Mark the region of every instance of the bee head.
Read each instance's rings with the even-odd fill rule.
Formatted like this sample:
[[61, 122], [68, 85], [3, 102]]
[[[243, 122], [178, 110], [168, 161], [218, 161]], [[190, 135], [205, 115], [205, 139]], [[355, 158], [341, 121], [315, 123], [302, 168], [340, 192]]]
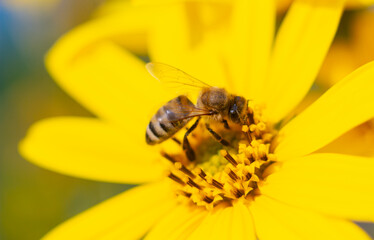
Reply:
[[241, 123], [241, 122], [243, 118], [242, 116], [246, 113], [247, 102], [246, 99], [240, 96], [235, 96], [232, 101], [229, 109], [229, 113], [228, 115], [230, 120], [235, 123]]

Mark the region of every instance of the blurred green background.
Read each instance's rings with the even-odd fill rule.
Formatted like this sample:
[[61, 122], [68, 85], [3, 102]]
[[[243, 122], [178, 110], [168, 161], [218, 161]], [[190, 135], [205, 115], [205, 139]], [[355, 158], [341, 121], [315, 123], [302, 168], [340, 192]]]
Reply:
[[[89, 19], [92, 12], [105, 0], [0, 0], [0, 239], [14, 240], [25, 239], [38, 239], [51, 229], [65, 220], [102, 201], [130, 187], [129, 186], [89, 181], [66, 176], [42, 169], [28, 162], [20, 157], [17, 151], [17, 144], [24, 136], [29, 126], [40, 119], [56, 116], [76, 115], [81, 116], [90, 116], [90, 113], [73, 100], [57, 86], [45, 70], [43, 58], [46, 52], [59, 37], [73, 27]], [[374, 237], [374, 228], [372, 224], [360, 224], [368, 232]], [[347, 12], [342, 22], [348, 21], [351, 13]], [[338, 35], [342, 36], [346, 34], [345, 29], [341, 28]]]
[[73, 27], [87, 20], [93, 11], [103, 1], [95, 0], [7, 0], [0, 0], [0, 239], [14, 240], [27, 239], [38, 239], [54, 226], [92, 206], [124, 190], [127, 186], [90, 181], [64, 176], [38, 167], [21, 158], [17, 151], [17, 144], [24, 135], [31, 124], [41, 119], [53, 116], [75, 115], [86, 116], [91, 114], [75, 102], [60, 89], [46, 72], [43, 59], [46, 52], [59, 37]]

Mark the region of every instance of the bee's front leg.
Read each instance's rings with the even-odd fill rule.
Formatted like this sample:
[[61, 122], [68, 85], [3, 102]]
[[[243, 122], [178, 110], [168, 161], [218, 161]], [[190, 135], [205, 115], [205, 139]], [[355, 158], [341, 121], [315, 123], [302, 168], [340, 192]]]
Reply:
[[211, 129], [209, 124], [207, 122], [205, 125], [206, 128], [209, 132], [214, 138], [216, 140], [220, 143], [225, 146], [229, 146], [230, 145], [229, 142], [222, 138], [218, 133]]
[[183, 141], [182, 147], [189, 161], [194, 161], [196, 158], [195, 154], [188, 140], [188, 136], [197, 126], [200, 120], [200, 116], [195, 122], [186, 132], [184, 136]]

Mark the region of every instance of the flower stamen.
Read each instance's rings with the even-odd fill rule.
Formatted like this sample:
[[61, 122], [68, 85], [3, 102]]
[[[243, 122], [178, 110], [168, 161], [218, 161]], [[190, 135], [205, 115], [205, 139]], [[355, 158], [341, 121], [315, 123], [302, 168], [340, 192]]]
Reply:
[[178, 183], [182, 185], [183, 186], [185, 185], [185, 181], [184, 183], [183, 180], [179, 178], [179, 177], [172, 173], [169, 173], [168, 177]]
[[201, 186], [196, 183], [190, 178], [188, 176], [187, 184], [191, 186], [192, 187], [194, 187], [200, 190], [202, 189]]
[[191, 178], [194, 179], [196, 176], [189, 170], [180, 162], [175, 162], [174, 164], [176, 168], [187, 175]]
[[[183, 153], [171, 155], [161, 151], [161, 155], [171, 163], [171, 167], [169, 178], [178, 183], [179, 188], [176, 192], [178, 196], [183, 196], [182, 200], [200, 206], [211, 209], [221, 203], [226, 203], [230, 204], [239, 199], [243, 201], [252, 201], [255, 196], [259, 194], [258, 187], [258, 183], [265, 180], [266, 176], [264, 173], [267, 167], [271, 165], [276, 159], [270, 148], [275, 134], [270, 124], [267, 124], [262, 115], [262, 108], [249, 101], [248, 108], [248, 115], [246, 119], [248, 123], [238, 128], [234, 126], [229, 129], [227, 129], [217, 123], [214, 127], [215, 131], [211, 132], [209, 128], [197, 127], [194, 132], [195, 136], [190, 143], [196, 154], [196, 160], [190, 162]], [[230, 141], [230, 146], [222, 146], [222, 139], [226, 139]], [[215, 134], [213, 138], [211, 134]]]
[[165, 152], [162, 151], [161, 153], [161, 157], [162, 156], [166, 159], [170, 161], [172, 164], [173, 162], [173, 164], [177, 162], [174, 158]]
[[221, 150], [220, 153], [223, 157], [227, 159], [235, 168], [238, 164], [232, 156], [225, 150]]

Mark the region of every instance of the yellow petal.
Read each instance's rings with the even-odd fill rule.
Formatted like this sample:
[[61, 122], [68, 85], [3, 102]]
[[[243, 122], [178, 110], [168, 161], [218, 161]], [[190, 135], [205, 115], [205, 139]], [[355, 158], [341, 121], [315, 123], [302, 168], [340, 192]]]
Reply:
[[273, 122], [279, 121], [298, 104], [308, 91], [312, 84], [316, 76], [335, 34], [339, 21], [343, 7], [343, 0], [330, 1], [320, 0], [315, 1], [305, 0], [294, 1], [281, 26], [276, 38], [273, 53], [271, 58], [268, 79], [265, 86], [267, 96], [266, 99], [269, 119]]
[[183, 239], [187, 239], [190, 234], [195, 230], [208, 212], [204, 209], [193, 206], [179, 205], [174, 209], [160, 221], [156, 224], [154, 228], [149, 232], [145, 238], [145, 240], [153, 240], [166, 239], [170, 240], [174, 239], [176, 240]]
[[210, 239], [214, 239], [213, 235], [217, 235], [217, 231], [219, 231], [221, 235], [221, 239], [227, 239], [228, 235], [228, 225], [226, 225], [231, 218], [232, 216], [232, 208], [221, 208], [217, 209], [214, 209], [214, 211], [210, 212], [202, 222], [198, 228], [192, 233], [188, 239], [191, 240]]
[[251, 203], [249, 210], [253, 217], [253, 220], [255, 225], [255, 229], [258, 239], [264, 240], [283, 239], [292, 240], [296, 240], [300, 239], [299, 237], [288, 224], [281, 219], [277, 218], [276, 214], [280, 211], [273, 211], [266, 209], [272, 206], [266, 206], [270, 204], [262, 204], [264, 197], [262, 196], [257, 198], [256, 198], [255, 202]]
[[225, 207], [221, 209], [217, 209], [209, 214], [203, 221], [199, 227], [194, 231], [188, 239], [239, 239], [237, 240], [243, 239], [254, 240], [256, 239], [253, 227], [253, 223], [250, 215], [246, 206], [241, 203], [235, 203], [233, 207]]
[[60, 225], [47, 234], [43, 239], [46, 240], [51, 239], [55, 240], [78, 239], [82, 240], [89, 239], [139, 239], [159, 220], [169, 211], [175, 207], [175, 202], [167, 183], [155, 183], [134, 188], [108, 200], [76, 216]]
[[157, 153], [135, 143], [131, 135], [121, 129], [95, 119], [72, 117], [58, 117], [60, 118], [47, 119], [35, 124], [29, 131], [26, 137], [20, 144], [20, 152], [25, 158], [38, 165], [43, 167], [60, 173], [78, 177], [101, 181], [125, 183], [137, 183], [151, 181], [162, 178], [166, 169], [158, 159]]
[[154, 20], [154, 25], [149, 37], [149, 50], [152, 61], [165, 63], [178, 68], [195, 77], [213, 86], [227, 87], [227, 75], [224, 64], [223, 41], [225, 37], [225, 26], [227, 25], [230, 6], [205, 3], [192, 3], [179, 3], [168, 5], [163, 5], [157, 9], [159, 16]]
[[329, 51], [321, 68], [319, 75], [317, 79], [317, 83], [327, 88], [333, 85], [344, 78], [346, 76], [353, 71], [358, 67], [355, 61], [353, 52], [350, 46], [345, 42], [341, 40], [336, 40], [332, 45]]
[[230, 237], [232, 237], [230, 239], [239, 239], [253, 240], [257, 239], [256, 237], [253, 220], [252, 217], [249, 212], [247, 206], [240, 202], [236, 202], [238, 203], [234, 203], [233, 207], [232, 226]]
[[259, 239], [263, 240], [284, 239], [293, 240], [304, 239], [308, 239], [312, 240], [316, 239], [327, 240], [335, 239], [348, 240], [354, 239], [361, 240], [367, 240], [371, 239], [363, 230], [353, 223], [346, 220], [328, 217], [314, 212], [292, 207], [288, 205], [280, 203], [269, 198], [261, 196], [250, 206], [250, 212], [252, 213], [256, 227], [256, 231]]
[[370, 119], [374, 116], [374, 111], [372, 111], [374, 103], [374, 62], [371, 62], [358, 69], [331, 88], [321, 97], [309, 107], [285, 126], [280, 132], [279, 144], [275, 151], [281, 161], [294, 156], [301, 156], [312, 152], [319, 149], [354, 127]]
[[[184, 66], [177, 66], [178, 61], [183, 61], [184, 55], [180, 55], [188, 51], [189, 41], [187, 14], [183, 4], [180, 3], [167, 6], [155, 9], [159, 12], [159, 17], [155, 20], [154, 29], [150, 32], [149, 51], [150, 56], [153, 61], [165, 63], [180, 68]], [[171, 41], [174, 44], [170, 45]], [[183, 69], [185, 71], [187, 70]]]
[[264, 80], [274, 34], [275, 22], [275, 2], [267, 0], [263, 1], [253, 0], [237, 0], [234, 5], [232, 21], [232, 39], [230, 43], [230, 51], [232, 59], [230, 62], [232, 64], [231, 68], [233, 76], [236, 92], [241, 95], [246, 96], [252, 99], [259, 99], [263, 94], [263, 88]]
[[283, 119], [280, 126], [278, 127], [281, 129], [291, 120], [296, 116], [302, 112], [319, 98], [323, 93], [322, 91], [310, 91], [300, 103]]
[[357, 220], [368, 221], [373, 220], [374, 212], [373, 204], [374, 200], [374, 176], [373, 172], [374, 166], [374, 159], [361, 157], [338, 154], [313, 154], [308, 156], [297, 158], [289, 161], [283, 162], [279, 170], [268, 177], [265, 186], [261, 188], [261, 192], [265, 195], [287, 204], [324, 213], [328, 215]]
[[[170, 99], [170, 96], [165, 93], [158, 82], [147, 73], [144, 67], [144, 63], [113, 41], [117, 35], [126, 36], [126, 33], [145, 32], [147, 25], [143, 19], [137, 24], [123, 23], [124, 20], [134, 21], [138, 20], [132, 15], [140, 12], [134, 11], [129, 18], [117, 19], [116, 32], [112, 23], [113, 19], [101, 18], [78, 28], [66, 35], [56, 43], [47, 56], [46, 63], [49, 70], [59, 84], [73, 97], [90, 110], [100, 117], [123, 124], [134, 124], [140, 121], [146, 127], [147, 114], [153, 113], [152, 109], [157, 105]], [[137, 17], [145, 16], [144, 12]], [[122, 35], [118, 30], [122, 28]]]
[[337, 38], [333, 43], [323, 64], [317, 81], [324, 86], [328, 87], [341, 80], [345, 76], [360, 66], [370, 61], [374, 60], [374, 45], [372, 44], [374, 40], [374, 34], [372, 30], [374, 27], [374, 13], [371, 11], [363, 11], [353, 17], [349, 23], [349, 41]]
[[[374, 12], [370, 10], [361, 12], [352, 20], [352, 24], [351, 28], [352, 30], [350, 34], [352, 39], [350, 43], [351, 43], [351, 50], [355, 56], [354, 60], [356, 61], [358, 65], [361, 65], [373, 60], [374, 60], [374, 47], [373, 43], [374, 39], [374, 35], [373, 31], [374, 25]], [[373, 0], [370, 1], [374, 3]]]
[[[58, 67], [63, 68], [69, 67], [69, 66], [75, 58], [91, 47], [103, 41], [111, 41], [122, 44], [128, 49], [139, 54], [145, 54], [146, 46], [146, 33], [150, 27], [151, 22], [150, 19], [155, 13], [152, 9], [146, 8], [140, 8], [130, 7], [129, 4], [123, 3], [120, 11], [105, 15], [105, 17], [97, 18], [86, 23], [76, 28], [63, 36], [55, 45], [51, 50], [50, 56], [51, 60], [56, 61], [57, 66], [53, 66], [50, 70], [54, 74], [59, 74], [53, 71], [54, 69], [58, 70]], [[58, 54], [57, 56], [53, 56], [53, 54]]]
[[106, 43], [97, 44], [78, 56], [77, 55], [75, 60], [69, 63], [69, 67], [63, 67], [63, 65], [58, 65], [61, 59], [59, 55], [64, 51], [64, 45], [68, 48], [67, 44], [60, 45], [52, 50], [48, 58], [47, 62], [53, 73], [58, 73], [55, 77], [59, 83], [67, 92], [81, 103], [100, 117], [106, 120], [122, 125], [129, 125], [134, 128], [141, 127], [139, 134], [144, 135], [144, 130], [156, 109], [173, 97], [164, 91], [160, 83], [148, 74], [144, 67], [144, 63], [128, 52], [113, 43], [106, 42]]
[[329, 144], [322, 148], [315, 152], [324, 153], [338, 153], [352, 155], [365, 156], [370, 157], [374, 157], [374, 120], [370, 120], [352, 129], [341, 136]]

